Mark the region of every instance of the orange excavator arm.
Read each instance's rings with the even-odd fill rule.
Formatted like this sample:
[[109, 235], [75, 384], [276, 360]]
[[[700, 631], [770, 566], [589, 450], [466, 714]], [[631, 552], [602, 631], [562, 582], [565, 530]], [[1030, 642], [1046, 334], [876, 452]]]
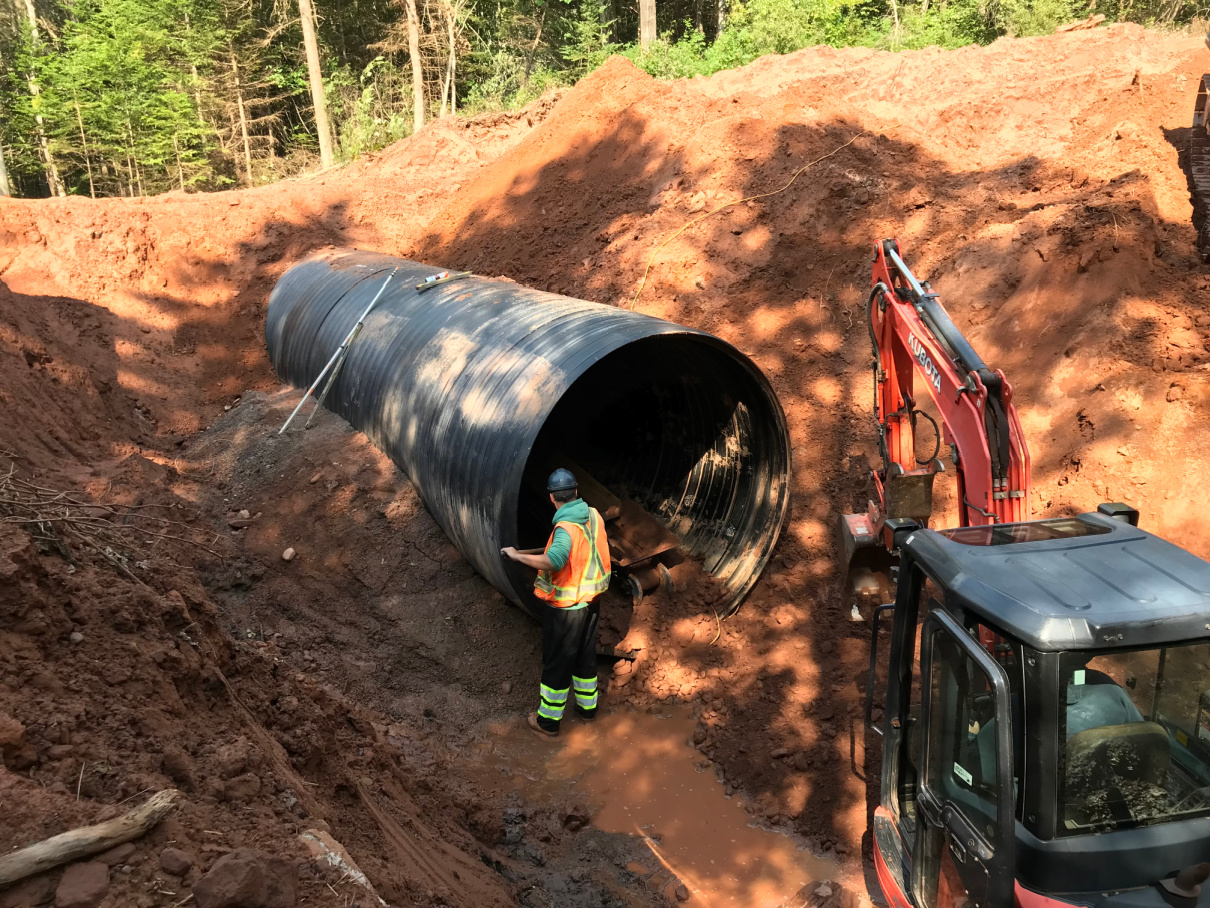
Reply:
[[[1030, 513], [1030, 458], [1012, 401], [1012, 388], [1001, 370], [990, 370], [953, 323], [927, 281], [919, 281], [903, 261], [897, 241], [889, 238], [874, 245], [871, 293], [868, 302], [868, 325], [872, 348], [877, 426], [881, 465], [872, 472], [877, 499], [869, 502], [867, 514], [842, 515], [839, 526], [841, 547], [857, 594], [885, 597], [889, 582], [877, 576], [892, 564], [897, 534], [927, 525], [932, 515], [932, 481], [946, 468], [938, 457], [942, 443], [948, 445], [957, 477], [960, 526], [972, 526], [1028, 520]], [[918, 459], [915, 433], [920, 417], [933, 423], [935, 449], [928, 458]], [[940, 416], [941, 426], [917, 406], [920, 388], [931, 397]]]

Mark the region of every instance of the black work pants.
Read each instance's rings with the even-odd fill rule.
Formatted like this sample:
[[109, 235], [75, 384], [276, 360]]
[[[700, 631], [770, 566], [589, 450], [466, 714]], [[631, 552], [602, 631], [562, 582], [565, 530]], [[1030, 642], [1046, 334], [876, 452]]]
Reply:
[[541, 699], [538, 711], [538, 723], [551, 731], [558, 728], [570, 695], [574, 691], [576, 705], [587, 715], [595, 714], [598, 700], [597, 688], [596, 649], [600, 607], [594, 600], [587, 607], [576, 609], [562, 609], [547, 605], [543, 606]]

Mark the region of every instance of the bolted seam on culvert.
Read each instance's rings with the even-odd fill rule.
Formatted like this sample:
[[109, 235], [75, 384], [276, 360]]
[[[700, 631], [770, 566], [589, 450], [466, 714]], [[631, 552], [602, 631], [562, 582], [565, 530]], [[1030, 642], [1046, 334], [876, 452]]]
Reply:
[[541, 604], [531, 594], [532, 575], [498, 555], [501, 546], [533, 547], [545, 543], [551, 514], [540, 485], [549, 463], [562, 457], [589, 471], [618, 497], [636, 500], [680, 538], [682, 552], [702, 564], [728, 591], [725, 613], [731, 613], [757, 580], [775, 545], [789, 502], [790, 447], [784, 412], [766, 378], [751, 360], [727, 343], [707, 333], [625, 310], [529, 289], [506, 281], [467, 276], [418, 293], [416, 285], [440, 269], [401, 259], [357, 251], [335, 251], [304, 261], [285, 272], [271, 294], [266, 323], [268, 353], [279, 378], [301, 388], [310, 385], [393, 269], [399, 270], [353, 344], [325, 405], [360, 430], [407, 474], [428, 510], [470, 564], [508, 598], [537, 618]]

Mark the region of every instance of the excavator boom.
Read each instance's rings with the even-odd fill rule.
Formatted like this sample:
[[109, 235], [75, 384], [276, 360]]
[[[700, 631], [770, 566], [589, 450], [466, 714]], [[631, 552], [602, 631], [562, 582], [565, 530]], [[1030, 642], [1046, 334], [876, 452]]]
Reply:
[[[859, 598], [885, 601], [890, 588], [888, 573], [897, 544], [896, 535], [927, 525], [933, 514], [932, 481], [946, 468], [938, 456], [942, 444], [948, 445], [957, 480], [960, 526], [974, 526], [1022, 521], [1029, 518], [1030, 484], [1029, 455], [1012, 401], [1012, 388], [1001, 370], [990, 370], [953, 323], [929, 283], [919, 281], [904, 262], [897, 241], [889, 238], [874, 245], [872, 283], [867, 312], [871, 346], [880, 464], [872, 476], [877, 498], [869, 501], [866, 514], [842, 515], [839, 525], [841, 552], [849, 566], [850, 587]], [[921, 417], [933, 424], [934, 449], [928, 457], [919, 458], [916, 431]], [[931, 398], [940, 417], [941, 426], [918, 405], [920, 387]], [[861, 617], [855, 604], [854, 618]]]

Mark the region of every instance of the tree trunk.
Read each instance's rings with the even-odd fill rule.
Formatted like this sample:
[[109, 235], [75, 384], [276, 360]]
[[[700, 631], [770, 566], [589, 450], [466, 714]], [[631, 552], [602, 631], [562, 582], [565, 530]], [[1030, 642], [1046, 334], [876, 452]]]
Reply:
[[202, 99], [200, 89], [200, 75], [196, 64], [191, 61], [190, 64], [191, 77], [193, 82], [194, 92], [194, 97], [199, 124], [206, 128], [207, 124], [202, 113]]
[[[42, 116], [39, 112], [35, 117], [35, 131], [39, 153], [46, 175], [49, 191], [52, 196], [64, 196], [65, 192], [62, 187], [56, 165], [51, 154]], [[40, 96], [40, 89], [31, 72], [27, 78], [27, 82], [31, 96], [37, 106], [37, 100]]]
[[[205, 132], [209, 127], [202, 113], [202, 99], [200, 89], [201, 78], [196, 63], [191, 59], [189, 63], [196, 109], [196, 113], [199, 123], [203, 128], [201, 139], [203, 150], [206, 146]], [[191, 33], [191, 25], [187, 10], [184, 14], [185, 29]]]
[[298, 0], [313, 105], [320, 152], [321, 166], [325, 168], [333, 164], [333, 149], [331, 131], [326, 108], [322, 78], [322, 72], [315, 26], [314, 12], [311, 0]]
[[38, 28], [35, 6], [33, 0], [24, 0], [24, 4], [27, 18], [31, 29], [31, 37], [35, 45], [40, 44], [40, 36]]
[[[11, 185], [9, 179], [4, 154], [2, 141], [0, 141], [0, 197], [11, 197], [12, 193]], [[0, 60], [1, 65], [3, 60]]]
[[524, 83], [528, 83], [531, 73], [537, 48], [540, 44], [543, 31], [547, 6], [543, 5], [542, 15], [539, 20], [534, 40], [527, 56], [524, 74]]
[[89, 180], [90, 193], [90, 197], [96, 199], [95, 188], [91, 164], [80, 106], [77, 98], [73, 97], [82, 146]]
[[455, 0], [445, 0], [443, 11], [447, 20], [447, 34], [449, 46], [449, 54], [442, 86], [442, 95], [439, 116], [445, 116], [447, 95], [449, 96], [451, 114], [455, 112], [455, 103], [453, 99], [456, 45], [455, 21], [456, 13]]
[[0, 142], [0, 197], [11, 197], [11, 191], [4, 157], [3, 146]]
[[727, 0], [717, 0], [716, 13], [716, 38], [722, 34], [726, 24], [728, 5]]
[[141, 837], [174, 810], [181, 798], [181, 793], [173, 788], [155, 794], [143, 805], [118, 817], [86, 827], [77, 828], [5, 855], [0, 860], [0, 888], [67, 863], [105, 851]]
[[174, 150], [178, 173], [179, 186], [182, 192], [186, 190], [183, 175], [183, 171], [177, 137], [174, 132], [173, 139]]
[[456, 23], [457, 9], [454, 0], [450, 0], [449, 11], [449, 64], [448, 69], [449, 89], [450, 111], [451, 115], [456, 114]]
[[[44, 127], [44, 120], [40, 113], [35, 115], [35, 129], [39, 152], [46, 174], [49, 191], [52, 196], [66, 196], [50, 150]], [[33, 0], [25, 0], [24, 4], [31, 32], [31, 39], [35, 48], [40, 47], [40, 34]], [[35, 107], [40, 94], [40, 89], [31, 70], [27, 75], [27, 82], [31, 96], [35, 101]]]
[[[251, 187], [253, 181], [251, 163], [250, 144], [245, 107], [238, 65], [233, 43], [229, 43], [229, 49], [235, 84], [238, 114], [244, 154], [246, 184]], [[323, 164], [323, 141], [321, 137], [321, 164]], [[330, 162], [331, 151], [329, 146], [328, 153]]]
[[447, 61], [443, 78], [442, 77], [440, 104], [438, 117], [444, 117], [446, 112], [447, 95], [449, 86], [449, 66]]
[[423, 126], [425, 117], [424, 104], [424, 84], [419, 41], [419, 17], [417, 11], [416, 0], [405, 0], [407, 19], [409, 54], [411, 62], [413, 87], [414, 113], [413, 131], [418, 132]]
[[128, 117], [127, 123], [129, 142], [130, 142], [128, 155], [129, 159], [129, 167], [131, 174], [131, 196], [133, 197], [136, 185], [140, 197], [144, 195], [144, 191], [137, 159], [135, 138], [133, 132], [132, 123]]
[[639, 0], [640, 18], [640, 43], [641, 49], [646, 50], [656, 38], [656, 0]]

